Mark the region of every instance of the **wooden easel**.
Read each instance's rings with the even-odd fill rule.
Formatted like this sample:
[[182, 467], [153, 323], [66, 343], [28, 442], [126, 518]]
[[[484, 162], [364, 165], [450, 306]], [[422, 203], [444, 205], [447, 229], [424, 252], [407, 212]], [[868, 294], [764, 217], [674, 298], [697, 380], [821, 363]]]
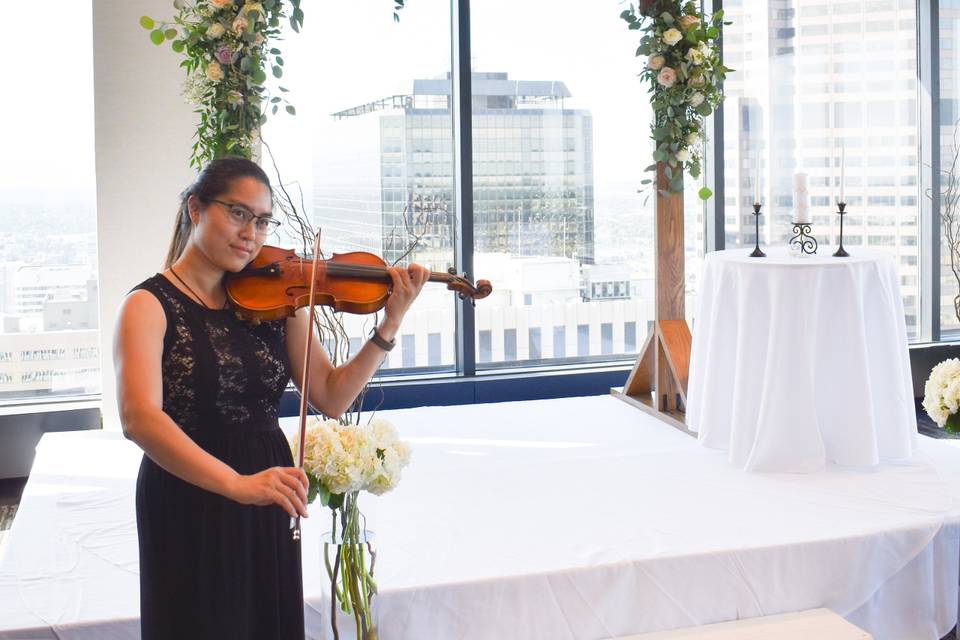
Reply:
[[692, 338], [684, 314], [684, 207], [682, 194], [662, 195], [659, 190], [669, 190], [669, 181], [664, 171], [667, 166], [660, 161], [657, 165], [657, 185], [655, 237], [655, 287], [656, 295], [654, 328], [644, 343], [634, 367], [623, 388], [610, 390], [614, 395], [691, 435], [695, 435], [685, 427], [685, 410]]

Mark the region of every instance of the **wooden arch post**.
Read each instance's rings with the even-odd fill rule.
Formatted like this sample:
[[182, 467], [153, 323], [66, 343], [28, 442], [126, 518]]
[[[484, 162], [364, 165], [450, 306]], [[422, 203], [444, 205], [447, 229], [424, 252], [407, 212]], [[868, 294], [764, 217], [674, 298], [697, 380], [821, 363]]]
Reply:
[[692, 338], [690, 330], [685, 320], [684, 291], [685, 262], [684, 257], [684, 205], [682, 193], [661, 194], [661, 190], [668, 191], [670, 181], [665, 174], [666, 164], [658, 161], [655, 221], [655, 305], [654, 326], [639, 353], [638, 358], [622, 390], [613, 389], [615, 395], [689, 434], [685, 422], [685, 410]]

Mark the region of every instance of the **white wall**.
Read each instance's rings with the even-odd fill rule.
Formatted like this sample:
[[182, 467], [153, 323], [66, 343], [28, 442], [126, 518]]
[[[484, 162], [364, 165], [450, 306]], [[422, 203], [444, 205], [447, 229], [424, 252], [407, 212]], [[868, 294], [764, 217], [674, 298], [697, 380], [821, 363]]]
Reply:
[[168, 42], [159, 47], [152, 44], [138, 22], [142, 14], [158, 19], [171, 17], [174, 10], [170, 0], [93, 0], [93, 21], [98, 235], [103, 406], [104, 428], [118, 429], [115, 376], [112, 360], [112, 342], [119, 306], [129, 289], [161, 269], [175, 219], [178, 193], [189, 184], [195, 174], [188, 165], [194, 130], [194, 115], [179, 93], [184, 72], [178, 67], [181, 57], [170, 50]]

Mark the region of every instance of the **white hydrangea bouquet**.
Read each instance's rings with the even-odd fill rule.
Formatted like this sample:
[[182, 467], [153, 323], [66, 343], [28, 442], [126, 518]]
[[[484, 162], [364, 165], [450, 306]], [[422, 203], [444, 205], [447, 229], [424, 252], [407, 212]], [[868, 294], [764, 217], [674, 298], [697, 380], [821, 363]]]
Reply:
[[[402, 469], [409, 463], [411, 452], [409, 445], [400, 439], [395, 428], [385, 420], [375, 418], [363, 426], [329, 419], [324, 421], [313, 419], [307, 426], [305, 434], [304, 468], [310, 483], [308, 498], [310, 503], [317, 499], [332, 511], [332, 530], [324, 545], [324, 558], [331, 585], [331, 621], [335, 638], [339, 636], [336, 624], [336, 603], [343, 612], [354, 616], [358, 640], [376, 636], [370, 610], [371, 600], [377, 589], [372, 575], [376, 556], [364, 525], [365, 520], [358, 506], [359, 493], [364, 490], [378, 496], [394, 489], [400, 481]], [[299, 436], [295, 435], [291, 445], [296, 460]], [[336, 550], [332, 560], [330, 556], [331, 547]]]
[[952, 433], [960, 433], [960, 359], [954, 358], [943, 361], [934, 367], [925, 385], [923, 406], [929, 417], [935, 421], [938, 426]]

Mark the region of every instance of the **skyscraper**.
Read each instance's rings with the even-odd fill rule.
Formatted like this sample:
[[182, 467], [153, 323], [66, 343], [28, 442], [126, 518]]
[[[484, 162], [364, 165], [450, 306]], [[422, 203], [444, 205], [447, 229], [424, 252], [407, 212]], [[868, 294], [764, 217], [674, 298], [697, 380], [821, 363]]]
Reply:
[[[507, 73], [477, 73], [472, 73], [474, 213], [475, 250], [479, 253], [508, 253], [521, 256], [561, 256], [589, 264], [594, 262], [593, 120], [588, 110], [564, 109], [563, 100], [571, 95], [563, 82], [510, 80]], [[411, 94], [393, 96], [333, 114], [338, 118], [359, 116], [385, 108], [392, 112], [380, 115], [382, 228], [383, 255], [391, 263], [406, 253], [412, 233], [419, 240], [409, 259], [427, 263], [448, 261], [453, 247], [453, 217], [452, 195], [453, 159], [450, 121], [451, 87], [449, 75], [438, 79], [415, 79]]]
[[908, 331], [915, 332], [918, 312], [919, 178], [917, 105], [916, 4], [911, 0], [861, 0], [842, 2], [779, 0], [736, 0], [724, 3], [725, 16], [734, 23], [724, 32], [724, 62], [737, 71], [729, 75], [726, 84], [724, 156], [727, 200], [725, 206], [727, 248], [753, 244], [755, 222], [750, 214], [759, 157], [762, 194], [761, 243], [785, 244], [792, 233], [794, 173], [808, 173], [813, 232], [823, 243], [836, 243], [839, 227], [836, 203], [840, 195], [840, 160], [845, 155], [845, 193], [849, 213], [844, 221], [844, 245], [854, 254], [857, 247], [881, 247], [897, 256]]

